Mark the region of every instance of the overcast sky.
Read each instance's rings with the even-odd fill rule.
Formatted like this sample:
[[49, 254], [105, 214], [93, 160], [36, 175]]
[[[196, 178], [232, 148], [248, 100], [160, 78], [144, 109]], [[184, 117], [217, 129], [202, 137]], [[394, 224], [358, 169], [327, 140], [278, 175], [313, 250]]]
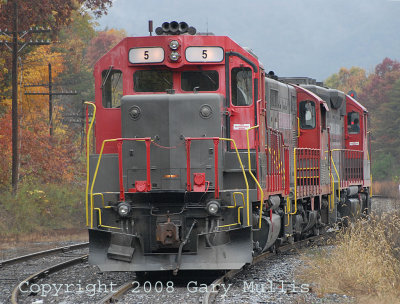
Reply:
[[108, 15], [98, 20], [101, 29], [106, 27], [124, 29], [132, 36], [148, 36], [148, 20], [154, 20], [154, 28], [161, 25], [164, 21], [184, 21], [201, 32], [210, 31], [217, 35], [227, 35], [240, 44], [251, 48], [258, 56], [267, 71], [272, 70], [279, 76], [306, 76], [323, 80], [343, 67], [361, 66], [369, 72], [386, 57], [400, 60], [400, 0], [249, 0], [245, 1], [231, 0], [116, 0]]

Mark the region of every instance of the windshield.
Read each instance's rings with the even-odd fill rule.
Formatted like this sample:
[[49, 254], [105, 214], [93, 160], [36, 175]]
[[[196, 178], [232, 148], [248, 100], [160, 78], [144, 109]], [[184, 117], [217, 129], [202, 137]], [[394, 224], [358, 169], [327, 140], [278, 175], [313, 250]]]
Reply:
[[172, 71], [166, 70], [141, 70], [134, 73], [134, 88], [135, 92], [165, 92], [168, 90], [173, 88], [173, 82]]
[[217, 71], [187, 71], [181, 73], [181, 86], [183, 91], [217, 91], [219, 87], [219, 76]]

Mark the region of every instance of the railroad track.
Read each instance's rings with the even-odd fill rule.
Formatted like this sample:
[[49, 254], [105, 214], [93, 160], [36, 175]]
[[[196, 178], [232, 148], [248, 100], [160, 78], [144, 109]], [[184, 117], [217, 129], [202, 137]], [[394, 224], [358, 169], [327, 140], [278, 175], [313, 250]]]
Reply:
[[47, 268], [40, 271], [26, 278], [18, 284], [13, 290], [11, 297], [11, 304], [18, 304], [18, 297], [24, 287], [28, 288], [32, 284], [43, 278], [48, 275], [75, 265], [81, 263], [86, 262], [88, 258], [88, 255], [83, 255], [77, 258], [71, 259]]
[[0, 261], [0, 268], [18, 263], [29, 260], [35, 258], [43, 257], [51, 255], [57, 253], [62, 253], [88, 247], [89, 243], [88, 242], [84, 242], [84, 243], [55, 248], [47, 250], [41, 251], [26, 255], [13, 258], [6, 260]]
[[[333, 233], [326, 233], [326, 234], [318, 236], [311, 237], [304, 240], [299, 241], [293, 244], [289, 244], [279, 247], [277, 251], [273, 252], [266, 252], [254, 258], [253, 263], [251, 264], [256, 264], [272, 256], [275, 256], [277, 252], [282, 253], [287, 252], [293, 249], [297, 249], [307, 244], [323, 239], [330, 237]], [[203, 293], [199, 298], [198, 302], [203, 304], [207, 303], [212, 303], [216, 297], [218, 293], [217, 287], [224, 283], [227, 280], [232, 278], [242, 271], [245, 271], [244, 268], [237, 270], [232, 270], [227, 272], [213, 281], [212, 284], [207, 284], [210, 286], [214, 286], [217, 288], [207, 288], [207, 292]], [[123, 284], [119, 286], [115, 291], [110, 293], [99, 301], [98, 300], [97, 304], [103, 304], [116, 303], [121, 300], [124, 295], [130, 290], [134, 288], [139, 286], [137, 281], [130, 281]], [[187, 292], [187, 286], [181, 286], [182, 291], [181, 289], [180, 293], [184, 293], [185, 288]], [[175, 291], [177, 291], [178, 289], [175, 285]], [[181, 300], [182, 304], [185, 300]], [[153, 283], [153, 289], [155, 286]], [[143, 284], [143, 288], [145, 287]]]
[[120, 298], [128, 291], [133, 287], [134, 283], [133, 281], [129, 282], [128, 282], [120, 286], [116, 291], [109, 294], [103, 298], [98, 302], [98, 304], [102, 304], [117, 303]]
[[390, 197], [389, 196], [383, 195], [382, 195], [372, 195], [372, 198], [378, 198], [391, 199], [395, 199]]
[[[50, 274], [65, 268], [87, 260], [87, 255], [78, 254], [73, 252], [74, 251], [84, 249], [88, 247], [88, 242], [74, 245], [65, 246], [38, 252], [6, 260], [0, 261], [0, 303], [7, 303], [10, 299], [10, 291], [13, 290], [11, 294], [11, 303], [18, 303], [18, 298], [22, 289], [20, 286], [28, 287], [38, 280]], [[54, 266], [49, 267], [52, 263]]]
[[[321, 239], [326, 238], [332, 235], [332, 233], [326, 233], [326, 234], [315, 236], [302, 240], [298, 241], [293, 244], [289, 244], [279, 247], [278, 250], [279, 253], [284, 253], [289, 251], [293, 249], [298, 249], [303, 246]], [[224, 283], [228, 280], [233, 278], [236, 275], [244, 270], [243, 267], [242, 269], [229, 271], [225, 274], [215, 280], [211, 285], [217, 287]], [[204, 293], [203, 297], [199, 302], [203, 304], [208, 304], [213, 303], [220, 289], [218, 288], [209, 288], [206, 293]], [[253, 259], [252, 266], [276, 254], [276, 252], [264, 252]]]

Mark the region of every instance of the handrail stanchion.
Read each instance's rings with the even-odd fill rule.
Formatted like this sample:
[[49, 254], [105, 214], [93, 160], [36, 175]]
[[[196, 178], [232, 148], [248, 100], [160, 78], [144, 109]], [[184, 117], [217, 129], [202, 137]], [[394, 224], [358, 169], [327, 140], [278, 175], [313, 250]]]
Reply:
[[146, 177], [147, 189], [145, 190], [150, 191], [151, 189], [151, 166], [150, 151], [151, 139], [149, 138], [145, 140], [146, 150]]
[[118, 140], [117, 143], [118, 154], [119, 172], [120, 193], [120, 201], [125, 201], [124, 187], [123, 184], [123, 167], [122, 150], [122, 146], [123, 142], [120, 140]]
[[294, 211], [289, 214], [292, 215], [293, 215], [297, 213], [297, 158], [296, 154], [297, 148], [294, 148], [294, 202], [295, 206]]
[[260, 126], [256, 125], [246, 130], [247, 134], [247, 142], [248, 158], [248, 162], [249, 170], [248, 168], [249, 173], [255, 182], [257, 186], [260, 191], [260, 206], [259, 223], [259, 227], [261, 230], [262, 218], [262, 214], [264, 199], [264, 192], [257, 179], [253, 174], [251, 171], [252, 171], [251, 164], [250, 152], [249, 133], [250, 130], [255, 129], [259, 127]]
[[[96, 106], [94, 103], [90, 102], [84, 102], [84, 104], [93, 106], [93, 115], [92, 120], [88, 128], [88, 126], [87, 125], [86, 145], [86, 151], [87, 173], [86, 189], [85, 194], [85, 198], [86, 218], [86, 226], [90, 225], [89, 224], [89, 214], [88, 210], [89, 198], [88, 200], [89, 191], [90, 175], [89, 168], [90, 138], [92, 127], [95, 119], [96, 113]], [[88, 106], [86, 109], [86, 114], [87, 114], [86, 118], [86, 122], [88, 125]]]
[[187, 169], [187, 185], [186, 189], [189, 193], [191, 190], [191, 185], [190, 168], [190, 153], [191, 139], [185, 138], [186, 151]]
[[219, 142], [219, 138], [215, 138], [217, 139], [213, 139], [214, 145], [214, 158], [215, 176], [215, 198], [218, 199], [219, 197], [219, 185], [218, 166], [218, 154], [219, 150], [218, 148]]

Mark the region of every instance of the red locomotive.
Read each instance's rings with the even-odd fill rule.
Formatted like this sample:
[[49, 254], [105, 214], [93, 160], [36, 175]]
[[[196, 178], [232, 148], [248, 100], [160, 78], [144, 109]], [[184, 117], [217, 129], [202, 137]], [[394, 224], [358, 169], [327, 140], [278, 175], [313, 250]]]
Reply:
[[273, 73], [266, 74], [262, 65], [252, 51], [242, 47], [228, 37], [195, 34], [196, 30], [185, 23], [170, 22], [155, 30], [158, 36], [125, 38], [97, 62], [94, 69], [96, 97], [95, 108], [95, 150], [88, 163], [87, 215], [90, 243], [90, 261], [104, 271], [145, 271], [202, 269], [207, 270], [237, 269], [252, 261], [253, 256], [286, 242], [322, 232], [330, 225], [346, 218], [368, 213], [370, 208], [370, 162], [368, 150], [367, 111], [355, 100], [342, 92], [318, 86], [309, 78], [278, 79]]

